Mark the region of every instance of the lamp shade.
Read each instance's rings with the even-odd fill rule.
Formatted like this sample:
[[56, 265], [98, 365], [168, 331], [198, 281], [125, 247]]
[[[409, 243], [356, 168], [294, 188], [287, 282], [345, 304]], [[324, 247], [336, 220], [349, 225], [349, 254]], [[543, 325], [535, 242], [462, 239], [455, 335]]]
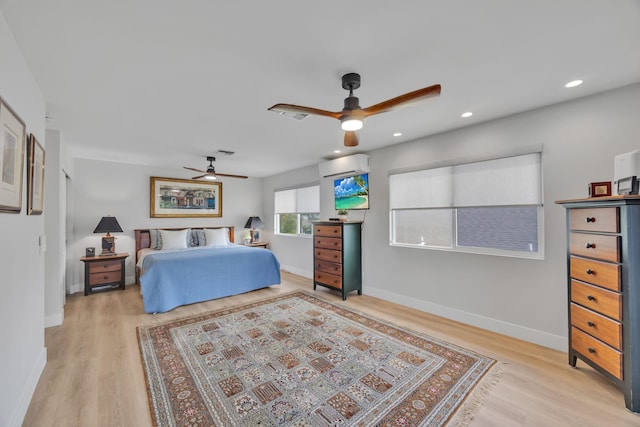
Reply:
[[93, 233], [102, 233], [119, 232], [123, 232], [123, 231], [115, 217], [106, 216], [101, 219], [99, 223], [95, 229]]
[[259, 216], [251, 216], [247, 221], [244, 227], [245, 228], [264, 228], [264, 225], [262, 221]]

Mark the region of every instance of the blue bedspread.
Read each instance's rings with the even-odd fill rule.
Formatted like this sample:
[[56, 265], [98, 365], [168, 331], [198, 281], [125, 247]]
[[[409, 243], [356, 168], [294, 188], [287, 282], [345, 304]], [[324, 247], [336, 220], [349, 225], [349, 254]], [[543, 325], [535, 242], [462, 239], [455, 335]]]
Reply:
[[235, 245], [226, 247], [215, 247], [197, 248], [181, 251], [152, 253], [143, 259], [140, 281], [145, 313], [165, 312], [179, 306], [242, 293], [280, 283], [280, 264], [272, 251], [259, 248]]

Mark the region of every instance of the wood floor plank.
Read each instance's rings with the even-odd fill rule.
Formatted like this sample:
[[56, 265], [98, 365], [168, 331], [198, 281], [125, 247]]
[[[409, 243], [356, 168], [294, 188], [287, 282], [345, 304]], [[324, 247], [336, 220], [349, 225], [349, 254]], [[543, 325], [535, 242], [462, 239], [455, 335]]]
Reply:
[[[47, 329], [45, 334], [48, 362], [40, 379], [23, 424], [24, 427], [127, 426], [143, 427], [151, 425], [146, 386], [136, 335], [136, 326], [163, 322], [242, 304], [302, 289], [311, 291], [312, 283], [309, 279], [283, 272], [282, 285], [240, 295], [177, 308], [167, 313], [151, 315], [144, 313], [138, 285], [131, 285], [125, 290], [89, 295], [75, 294], [68, 297], [63, 325]], [[474, 427], [527, 426], [640, 427], [640, 416], [626, 410], [622, 393], [601, 375], [580, 361], [576, 369], [567, 365], [567, 354], [448, 320], [365, 295], [359, 296], [354, 294], [343, 302], [338, 292], [320, 288], [315, 292], [320, 296], [370, 315], [489, 356], [497, 360], [501, 378], [491, 388], [470, 424]]]

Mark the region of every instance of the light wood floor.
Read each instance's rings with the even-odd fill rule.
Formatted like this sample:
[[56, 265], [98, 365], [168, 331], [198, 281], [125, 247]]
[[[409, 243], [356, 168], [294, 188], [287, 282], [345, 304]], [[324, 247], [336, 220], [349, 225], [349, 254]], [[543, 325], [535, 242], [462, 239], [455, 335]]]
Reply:
[[[145, 382], [136, 335], [136, 326], [165, 321], [241, 304], [300, 289], [312, 290], [311, 280], [284, 273], [282, 285], [236, 296], [178, 308], [170, 312], [156, 315], [144, 314], [138, 285], [130, 285], [126, 290], [90, 295], [74, 294], [67, 299], [64, 325], [47, 329], [45, 334], [48, 362], [38, 384], [23, 425], [74, 427], [112, 426], [143, 427], [151, 425]], [[577, 370], [568, 366], [566, 354], [464, 325], [364, 295], [352, 294], [344, 304], [352, 308], [475, 351], [498, 360], [497, 370], [502, 370], [502, 378], [492, 387], [470, 426], [569, 426], [592, 427], [640, 426], [640, 416], [626, 410], [622, 393], [599, 374], [579, 361]], [[341, 301], [338, 293], [320, 287], [316, 292], [327, 299]]]

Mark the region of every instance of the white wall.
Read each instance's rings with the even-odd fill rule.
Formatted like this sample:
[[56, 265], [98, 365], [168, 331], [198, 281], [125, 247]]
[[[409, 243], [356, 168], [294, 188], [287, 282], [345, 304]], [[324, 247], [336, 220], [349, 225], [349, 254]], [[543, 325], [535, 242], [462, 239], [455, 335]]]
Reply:
[[[0, 213], [0, 304], [0, 426], [19, 426], [22, 422], [37, 382], [46, 362], [46, 350], [44, 346], [44, 254], [39, 252], [39, 236], [44, 234], [44, 215], [26, 216], [26, 166], [23, 177], [22, 211], [18, 214]], [[0, 90], [0, 94], [26, 123], [27, 133], [33, 133], [46, 150], [45, 135], [45, 101], [17, 44], [1, 10], [0, 13]], [[47, 208], [45, 195], [45, 216]]]
[[[640, 83], [597, 95], [540, 109], [371, 152], [370, 192], [371, 210], [350, 213], [350, 219], [364, 219], [363, 238], [364, 293], [560, 350], [566, 350], [567, 314], [565, 210], [555, 200], [587, 197], [589, 182], [613, 181], [613, 159], [615, 155], [640, 148], [640, 122], [637, 117], [640, 106]], [[396, 247], [389, 246], [388, 176], [391, 172], [450, 162], [474, 160], [512, 153], [543, 146], [545, 260], [534, 260]], [[296, 242], [295, 250], [283, 249], [276, 254], [288, 260], [292, 269], [312, 270], [311, 242]], [[290, 186], [312, 180], [318, 168], [307, 168], [304, 177], [297, 171], [265, 180], [265, 201], [273, 198], [273, 189], [285, 183]], [[332, 181], [326, 178], [321, 184], [321, 219], [334, 215]], [[265, 202], [265, 211], [272, 212], [272, 206]]]
[[85, 247], [95, 247], [98, 254], [101, 250], [101, 234], [92, 234], [102, 216], [112, 215], [116, 217], [124, 233], [113, 233], [117, 253], [127, 252], [131, 255], [125, 262], [127, 285], [134, 282], [135, 247], [134, 230], [140, 228], [201, 226], [235, 226], [235, 241], [239, 243], [248, 217], [256, 214], [263, 217], [261, 180], [252, 178], [247, 179], [219, 178], [222, 183], [222, 218], [150, 218], [150, 176], [180, 178], [190, 178], [190, 174], [179, 165], [174, 169], [161, 168], [130, 164], [75, 158], [73, 165], [73, 200], [74, 204], [73, 221], [75, 239], [70, 250], [77, 261], [74, 273], [73, 292], [83, 291], [84, 281], [84, 271], [80, 258], [85, 255]]

